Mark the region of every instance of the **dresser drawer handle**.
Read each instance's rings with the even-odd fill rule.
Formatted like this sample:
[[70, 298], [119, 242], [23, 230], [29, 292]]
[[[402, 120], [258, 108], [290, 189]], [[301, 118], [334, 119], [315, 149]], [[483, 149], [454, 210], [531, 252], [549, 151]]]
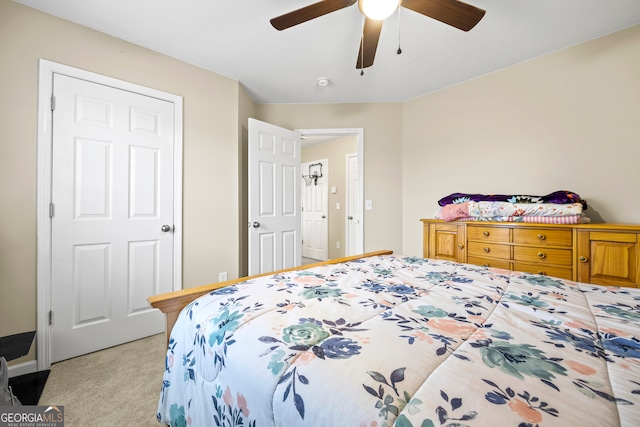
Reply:
[[537, 256], [539, 257], [537, 258], [544, 259], [546, 258], [546, 254], [541, 252], [538, 252]]
[[539, 240], [545, 240], [546, 238], [547, 237], [543, 234], [538, 234], [537, 237]]
[[489, 231], [485, 231], [484, 230], [483, 235], [488, 237], [490, 234], [490, 232]]
[[490, 248], [489, 247], [485, 247], [483, 248], [484, 252], [488, 252], [486, 253], [490, 252]]
[[546, 272], [542, 271], [538, 271], [538, 273], [536, 274], [546, 276], [547, 274]]
[[458, 243], [458, 248], [460, 249], [464, 249], [464, 245], [460, 243], [459, 245]]
[[580, 256], [579, 259], [580, 262], [585, 263], [588, 261], [588, 258], [584, 256]]

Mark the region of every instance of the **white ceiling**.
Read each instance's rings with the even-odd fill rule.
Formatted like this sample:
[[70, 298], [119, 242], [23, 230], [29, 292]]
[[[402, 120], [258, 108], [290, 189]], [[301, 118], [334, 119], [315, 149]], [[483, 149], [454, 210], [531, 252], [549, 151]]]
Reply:
[[[26, 5], [145, 47], [239, 81], [256, 103], [332, 103], [401, 102], [573, 45], [640, 23], [640, 0], [469, 0], [465, 2], [486, 10], [486, 15], [473, 30], [464, 32], [404, 8], [400, 9], [400, 32], [398, 11], [384, 22], [374, 64], [361, 75], [355, 68], [363, 17], [356, 5], [282, 31], [275, 30], [269, 23], [270, 19], [315, 2], [306, 0], [14, 0]], [[319, 77], [330, 78], [330, 84], [321, 88], [317, 83]], [[400, 38], [402, 55], [396, 54]]]

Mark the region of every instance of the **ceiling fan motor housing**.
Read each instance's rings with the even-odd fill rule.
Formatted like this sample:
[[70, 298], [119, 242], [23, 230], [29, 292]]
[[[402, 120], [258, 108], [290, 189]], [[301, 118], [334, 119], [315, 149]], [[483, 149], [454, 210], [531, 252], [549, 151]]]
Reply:
[[399, 0], [358, 0], [358, 5], [362, 13], [367, 17], [374, 20], [383, 20], [392, 15], [399, 6]]

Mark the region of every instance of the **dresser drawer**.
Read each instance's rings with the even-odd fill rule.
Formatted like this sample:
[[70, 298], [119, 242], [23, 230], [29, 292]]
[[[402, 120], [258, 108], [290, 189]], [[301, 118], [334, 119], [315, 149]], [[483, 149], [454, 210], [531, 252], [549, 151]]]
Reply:
[[514, 249], [514, 260], [517, 261], [533, 263], [554, 264], [572, 266], [572, 249], [557, 249], [541, 247], [522, 247], [516, 246]]
[[476, 225], [469, 225], [467, 228], [467, 236], [468, 240], [486, 241], [495, 242], [509, 242], [510, 240], [509, 232], [510, 232], [509, 228], [496, 227]]
[[513, 243], [518, 244], [523, 244], [553, 246], [558, 246], [571, 247], [573, 243], [572, 234], [571, 230], [538, 229], [527, 229], [513, 228]]
[[513, 266], [513, 270], [518, 271], [526, 272], [527, 273], [538, 274], [557, 277], [569, 280], [572, 280], [573, 274], [571, 268], [565, 268], [552, 266], [521, 263], [515, 262]]
[[511, 270], [511, 263], [508, 261], [500, 259], [485, 258], [469, 256], [467, 263], [487, 267], [499, 268], [507, 270]]
[[511, 245], [500, 244], [489, 242], [478, 242], [468, 241], [468, 257], [476, 257], [487, 258], [485, 257], [504, 259], [508, 260], [511, 259]]

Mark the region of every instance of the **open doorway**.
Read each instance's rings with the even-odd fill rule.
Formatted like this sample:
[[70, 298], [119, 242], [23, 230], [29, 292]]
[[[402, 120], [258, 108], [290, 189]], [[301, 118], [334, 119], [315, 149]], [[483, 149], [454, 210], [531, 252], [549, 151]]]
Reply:
[[[357, 210], [363, 213], [364, 178], [364, 130], [360, 128], [327, 128], [323, 129], [295, 129], [295, 131], [307, 141], [314, 140], [319, 143], [335, 140], [351, 136], [357, 140], [355, 152], [357, 168], [357, 178], [355, 185], [357, 195], [356, 199], [358, 204]], [[240, 168], [240, 185], [241, 195], [239, 199], [241, 216], [239, 236], [240, 240], [239, 251], [240, 258], [239, 275], [244, 276], [248, 275], [249, 254], [248, 239], [250, 229], [245, 224], [250, 224], [247, 206], [249, 197], [248, 184], [248, 145], [249, 135], [248, 128], [243, 127], [241, 150], [239, 154]], [[364, 248], [364, 222], [361, 217], [354, 226], [357, 231], [354, 235], [356, 242], [351, 246], [353, 251], [347, 254], [347, 238], [340, 237], [340, 246], [345, 252], [345, 256], [362, 253]], [[344, 189], [346, 185], [343, 181], [335, 187]], [[346, 206], [340, 205], [342, 212], [346, 212]], [[340, 220], [346, 225], [346, 216]], [[303, 183], [301, 175], [298, 182]], [[334, 241], [333, 247], [337, 246]], [[329, 259], [334, 255], [330, 254]]]
[[[327, 191], [326, 231], [327, 251], [327, 259], [333, 259], [356, 254], [363, 252], [364, 245], [362, 209], [363, 191], [363, 129], [298, 129], [302, 137], [302, 164], [313, 164], [326, 159], [328, 165], [323, 171], [323, 183]], [[303, 239], [310, 237], [304, 234], [311, 229], [302, 227]], [[306, 259], [307, 263], [316, 261], [313, 259]], [[306, 258], [303, 251], [303, 265]], [[302, 180], [302, 185], [306, 186], [306, 182]]]

